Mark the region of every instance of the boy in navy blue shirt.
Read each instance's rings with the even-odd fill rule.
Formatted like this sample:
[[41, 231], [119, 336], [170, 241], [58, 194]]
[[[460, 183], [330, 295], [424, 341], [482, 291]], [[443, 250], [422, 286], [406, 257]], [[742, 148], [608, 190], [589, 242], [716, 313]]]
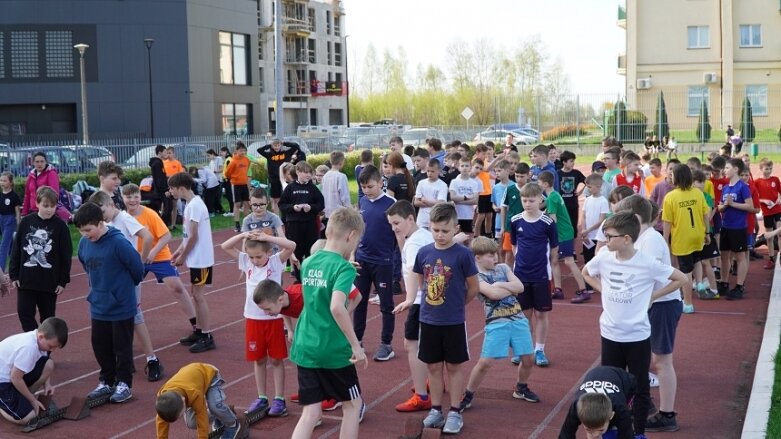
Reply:
[[[459, 409], [464, 388], [462, 364], [469, 360], [465, 322], [465, 305], [476, 297], [479, 291], [479, 282], [474, 258], [470, 250], [459, 244], [455, 244], [453, 239], [458, 231], [455, 205], [439, 202], [432, 208], [430, 216], [430, 227], [434, 242], [419, 249], [412, 271], [417, 274], [424, 296], [420, 306], [419, 320], [420, 324], [418, 358], [428, 365], [430, 393], [432, 408], [423, 423], [426, 428], [443, 428], [443, 433], [454, 434], [459, 433], [464, 424]], [[446, 419], [442, 409], [443, 377], [445, 367], [448, 373], [448, 393], [450, 397], [450, 408]]]
[[[725, 177], [729, 179], [729, 184], [723, 187], [720, 201], [717, 208], [722, 217], [722, 227], [720, 233], [721, 268], [722, 280], [717, 282], [719, 296], [726, 296], [727, 300], [742, 299], [744, 292], [744, 284], [747, 274], [747, 261], [745, 253], [747, 249], [747, 212], [753, 211], [754, 207], [749, 186], [741, 180], [740, 175], [746, 166], [741, 159], [734, 158], [728, 160], [724, 168]], [[729, 291], [729, 283], [728, 274], [732, 259], [737, 260], [736, 286]]]
[[[534, 314], [536, 320], [533, 326], [535, 345], [535, 362], [537, 366], [546, 367], [550, 363], [544, 351], [549, 325], [549, 313], [552, 309], [552, 297], [550, 287], [550, 277], [551, 273], [550, 258], [558, 253], [558, 235], [556, 223], [541, 211], [543, 192], [541, 186], [536, 183], [528, 183], [519, 190], [524, 211], [511, 218], [510, 237], [515, 257], [514, 273], [524, 284], [524, 293], [518, 299], [530, 323]], [[516, 356], [512, 360], [514, 364], [520, 364], [520, 358]]]
[[540, 173], [544, 171], [550, 171], [554, 176], [554, 182], [553, 189], [558, 192], [560, 189], [560, 185], [558, 173], [553, 163], [548, 160], [549, 147], [543, 144], [539, 144], [533, 148], [530, 154], [531, 161], [533, 164], [530, 169], [531, 182], [536, 182]]
[[363, 298], [354, 311], [354, 329], [357, 337], [360, 342], [365, 332], [368, 301], [372, 284], [374, 285], [380, 300], [380, 308], [382, 319], [381, 343], [373, 357], [374, 361], [387, 361], [395, 356], [391, 346], [395, 324], [393, 295], [391, 285], [393, 274], [393, 258], [396, 245], [396, 240], [385, 212], [396, 202], [382, 191], [382, 178], [378, 169], [372, 165], [366, 165], [357, 179], [364, 195], [359, 201], [359, 207], [366, 229], [357, 248], [355, 259], [360, 265], [355, 283]]

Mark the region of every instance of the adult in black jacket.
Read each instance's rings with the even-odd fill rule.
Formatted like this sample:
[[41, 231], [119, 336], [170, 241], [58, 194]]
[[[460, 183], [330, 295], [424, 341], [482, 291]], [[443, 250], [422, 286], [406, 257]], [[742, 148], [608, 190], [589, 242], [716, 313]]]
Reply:
[[165, 173], [163, 159], [166, 149], [164, 145], [158, 144], [155, 148], [155, 156], [149, 159], [149, 163], [153, 180], [152, 185], [152, 191], [153, 196], [150, 200], [150, 208], [159, 213], [164, 221], [171, 218], [171, 211], [173, 207], [173, 202], [168, 191], [167, 177]]
[[[608, 429], [617, 428], [617, 439], [633, 439], [634, 433], [631, 412], [627, 406], [634, 396], [636, 388], [636, 382], [634, 376], [619, 368], [607, 366], [599, 366], [587, 372], [566, 417], [559, 435], [559, 439], [575, 439], [577, 430], [582, 421], [578, 413], [578, 403], [583, 395], [592, 394], [602, 394], [608, 397], [612, 406], [613, 417], [608, 417], [607, 423], [598, 428], [593, 425], [584, 425], [589, 438], [595, 437], [599, 439]], [[594, 401], [586, 401], [590, 397], [585, 397], [581, 404], [588, 404]]]
[[295, 164], [300, 161], [305, 161], [306, 157], [298, 144], [294, 142], [283, 142], [278, 139], [273, 139], [271, 143], [257, 149], [258, 154], [266, 159], [267, 163], [268, 176], [270, 185], [270, 195], [277, 204], [282, 193], [282, 188], [279, 171], [282, 164], [288, 162]]

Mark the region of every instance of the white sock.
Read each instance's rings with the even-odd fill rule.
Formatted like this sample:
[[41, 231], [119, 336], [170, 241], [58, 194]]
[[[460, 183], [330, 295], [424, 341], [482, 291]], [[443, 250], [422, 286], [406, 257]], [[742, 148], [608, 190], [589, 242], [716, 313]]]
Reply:
[[535, 346], [535, 351], [544, 351], [545, 344], [543, 343], [536, 343]]
[[147, 361], [147, 362], [152, 361], [157, 359], [156, 355], [152, 354], [154, 355], [148, 356], [146, 357]]

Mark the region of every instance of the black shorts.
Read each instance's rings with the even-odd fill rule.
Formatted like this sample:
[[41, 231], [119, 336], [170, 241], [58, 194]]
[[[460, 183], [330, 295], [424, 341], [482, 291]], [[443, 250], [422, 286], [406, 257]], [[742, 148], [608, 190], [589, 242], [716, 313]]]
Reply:
[[458, 223], [460, 230], [460, 232], [462, 232], [466, 234], [472, 234], [473, 232], [473, 221], [472, 219], [464, 220], [460, 219], [459, 218]]
[[552, 310], [552, 299], [550, 282], [523, 282], [524, 287], [524, 291], [518, 296], [518, 300], [523, 310], [534, 308], [536, 311], [545, 312]]
[[720, 243], [719, 248], [722, 252], [727, 251], [738, 253], [747, 251], [747, 229], [734, 229], [722, 228], [720, 232]]
[[233, 199], [234, 203], [241, 202], [246, 202], [250, 201], [249, 190], [248, 185], [232, 185], [232, 191]]
[[494, 212], [493, 208], [493, 204], [491, 200], [491, 195], [479, 195], [478, 200], [477, 209], [478, 213], [492, 213]]
[[281, 197], [282, 191], [282, 185], [280, 180], [276, 179], [271, 179], [270, 177], [269, 182], [270, 186], [270, 190], [269, 195], [270, 193], [271, 198], [275, 198], [277, 199]]
[[420, 322], [420, 331], [418, 353], [418, 359], [427, 364], [434, 364], [443, 362], [453, 364], [460, 364], [469, 361], [469, 354], [465, 323], [453, 325], [432, 325]]
[[678, 268], [681, 272], [685, 274], [692, 273], [697, 262], [699, 262], [701, 255], [701, 251], [696, 251], [690, 254], [684, 255], [676, 256], [678, 264]]
[[[20, 420], [27, 416], [33, 409], [29, 401], [16, 389], [12, 383], [0, 383], [0, 409], [15, 419]], [[49, 358], [48, 356], [42, 356], [36, 363], [34, 367], [31, 371], [24, 375], [23, 379], [28, 388], [37, 382], [41, 376], [45, 365]]]
[[683, 308], [683, 302], [679, 300], [668, 300], [670, 301], [658, 302], [653, 303], [648, 312], [651, 329], [651, 335], [650, 340], [652, 353], [659, 355], [671, 354], [673, 351], [677, 327]]
[[212, 285], [213, 267], [207, 267], [205, 268], [190, 268], [190, 283], [195, 286]]
[[406, 320], [404, 326], [404, 336], [406, 340], [417, 341], [419, 338], [420, 324], [419, 320], [420, 304], [414, 304], [409, 308]]
[[309, 368], [298, 366], [299, 402], [304, 405], [319, 404], [322, 400], [333, 399], [340, 401], [351, 401], [361, 398], [360, 385], [358, 379], [357, 372], [354, 365], [350, 365], [343, 368], [335, 369]]
[[710, 238], [709, 243], [704, 246], [702, 250], [698, 253], [698, 257], [700, 261], [705, 261], [720, 256], [720, 254], [717, 242], [713, 234], [709, 234]]
[[780, 222], [781, 222], [781, 213], [777, 214], [774, 214], [766, 216], [763, 217], [764, 226], [767, 231], [773, 230], [776, 229], [776, 225]]

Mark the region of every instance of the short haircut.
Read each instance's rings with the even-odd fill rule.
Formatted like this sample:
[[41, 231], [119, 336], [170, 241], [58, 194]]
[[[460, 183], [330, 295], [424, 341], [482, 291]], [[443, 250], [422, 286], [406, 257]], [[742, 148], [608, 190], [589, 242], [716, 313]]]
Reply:
[[660, 159], [658, 158], [654, 158], [649, 161], [649, 165], [651, 165], [661, 167], [662, 165], [662, 163]]
[[271, 243], [267, 241], [263, 241], [252, 239], [246, 239], [244, 242], [245, 249], [253, 249], [260, 248], [262, 252], [267, 252], [271, 251], [274, 247]]
[[344, 153], [340, 151], [332, 151], [329, 156], [329, 159], [332, 165], [339, 165], [344, 163], [345, 157]]
[[517, 164], [515, 169], [515, 173], [520, 174], [529, 174], [530, 172], [530, 167], [527, 163], [523, 162], [521, 162]]
[[405, 219], [412, 217], [414, 220], [416, 216], [414, 206], [409, 201], [405, 200], [397, 200], [386, 212], [386, 216], [391, 216], [395, 215]]
[[184, 408], [184, 402], [181, 395], [178, 392], [169, 390], [160, 394], [157, 398], [155, 404], [155, 408], [158, 416], [165, 422], [172, 423], [176, 421]]
[[565, 150], [560, 154], [559, 159], [563, 162], [565, 162], [570, 160], [574, 160], [576, 159], [576, 155], [572, 152], [568, 150]]
[[697, 169], [701, 168], [702, 164], [699, 158], [695, 157], [690, 157], [686, 162], [687, 166], [691, 166]]
[[189, 174], [185, 172], [180, 172], [175, 174], [168, 178], [168, 186], [172, 188], [183, 188], [191, 191], [194, 185], [194, 181], [193, 177]]
[[692, 175], [691, 169], [686, 165], [680, 164], [673, 167], [673, 182], [675, 186], [682, 190], [687, 190], [691, 189], [693, 180]]
[[420, 147], [419, 147], [414, 150], [414, 151], [412, 155], [414, 157], [420, 157], [426, 159], [430, 157], [430, 154], [428, 150], [424, 148]]
[[265, 279], [258, 283], [258, 284], [254, 290], [253, 295], [253, 302], [258, 305], [266, 301], [269, 302], [275, 302], [285, 293], [280, 284], [273, 280], [269, 279]]
[[617, 212], [631, 212], [636, 214], [640, 217], [643, 224], [649, 224], [652, 220], [652, 209], [649, 201], [642, 196], [637, 194], [634, 194], [623, 199], [616, 205], [615, 210]]
[[466, 143], [460, 143], [455, 146], [458, 148], [459, 148], [463, 149], [466, 153], [470, 153], [471, 151], [471, 146]]
[[440, 151], [442, 148], [442, 142], [440, 139], [436, 138], [432, 138], [428, 140], [427, 144], [435, 151]]
[[295, 168], [296, 172], [310, 173], [310, 175], [313, 171], [312, 165], [305, 161], [300, 161], [295, 164]]
[[450, 203], [443, 202], [439, 202], [432, 207], [430, 213], [430, 223], [445, 223], [443, 222], [456, 223], [457, 221], [457, 213], [454, 205]]
[[552, 144], [548, 144], [549, 151], [552, 150], [557, 150], [557, 149], [555, 145], [556, 144], [550, 143]]
[[428, 162], [428, 166], [433, 167], [440, 168], [441, 166], [439, 160], [435, 159], [430, 159]]
[[620, 154], [620, 149], [616, 147], [612, 147], [610, 148], [604, 152], [603, 157], [609, 155], [610, 157], [614, 159], [618, 159]]
[[360, 155], [360, 159], [361, 163], [366, 163], [373, 162], [373, 153], [370, 149], [365, 149], [361, 151]]
[[717, 156], [711, 160], [711, 166], [715, 169], [723, 170], [726, 164], [726, 159], [722, 156], [718, 155], [720, 156]]
[[593, 173], [588, 176], [587, 176], [585, 180], [585, 184], [590, 185], [596, 185], [600, 186], [604, 183], [603, 176], [599, 174], [595, 173]]
[[555, 180], [555, 178], [552, 172], [548, 171], [542, 171], [538, 176], [538, 181], [542, 183], [544, 182], [546, 184], [551, 187], [553, 187]]
[[235, 150], [242, 149], [247, 150], [247, 148], [245, 144], [241, 141], [237, 141], [236, 143]]
[[56, 206], [59, 200], [59, 196], [54, 190], [54, 189], [48, 186], [42, 186], [36, 189], [36, 202], [39, 203], [47, 202], [52, 205]]
[[122, 187], [121, 193], [125, 196], [135, 195], [140, 193], [140, 187], [137, 185], [133, 183], [128, 183]]
[[159, 144], [155, 146], [155, 155], [159, 155], [162, 152], [166, 150], [166, 147], [163, 145]]
[[603, 427], [607, 423], [608, 423], [613, 415], [613, 409], [611, 400], [606, 394], [600, 393], [585, 393], [578, 398], [576, 405], [576, 410], [578, 418], [585, 428], [594, 429]]
[[99, 177], [105, 177], [111, 174], [115, 174], [120, 178], [123, 176], [124, 172], [121, 166], [117, 164], [112, 161], [102, 161], [98, 166], [97, 173]]
[[641, 160], [646, 161], [644, 162], [648, 162], [651, 160], [651, 156], [650, 153], [646, 152], [640, 156]]
[[65, 321], [58, 317], [49, 317], [43, 321], [37, 329], [39, 333], [43, 335], [46, 340], [57, 339], [60, 348], [64, 348], [68, 341], [69, 334], [68, 327]]
[[209, 148], [206, 152], [207, 155], [217, 155], [217, 153], [213, 148]]
[[481, 256], [487, 254], [493, 254], [498, 252], [499, 248], [498, 244], [495, 240], [482, 236], [477, 236], [472, 242], [470, 246], [472, 251], [475, 256]]
[[98, 226], [103, 220], [103, 213], [100, 206], [91, 202], [87, 202], [82, 204], [73, 216], [72, 220], [75, 226], [79, 228], [89, 225]]
[[606, 219], [602, 227], [603, 232], [612, 228], [619, 234], [629, 236], [633, 242], [635, 242], [640, 232], [641, 225], [634, 212], [619, 212]]
[[535, 154], [544, 156], [548, 156], [547, 155], [549, 151], [549, 147], [546, 145], [542, 144], [538, 144], [531, 150], [531, 154]]
[[174, 152], [175, 154], [175, 147], [172, 145], [166, 147], [166, 151]]
[[330, 169], [327, 165], [323, 164], [319, 165], [318, 165], [315, 170], [316, 173], [323, 173], [323, 174], [327, 173]]
[[694, 182], [703, 183], [706, 181], [707, 177], [705, 171], [701, 169], [697, 169], [693, 171], [692, 172], [692, 178]]
[[641, 159], [639, 155], [632, 151], [626, 150], [628, 151], [625, 151], [624, 157], [623, 157], [626, 163], [638, 161], [642, 160]]
[[681, 161], [678, 159], [671, 159], [667, 161], [666, 165], [669, 166], [671, 164], [678, 165], [676, 164], [681, 164]]
[[378, 168], [373, 165], [367, 165], [361, 172], [358, 178], [358, 184], [367, 184], [372, 181], [377, 182], [382, 182], [382, 177]]
[[611, 202], [616, 203], [627, 197], [628, 197], [634, 194], [634, 192], [632, 188], [628, 186], [620, 186], [613, 188], [610, 192], [607, 199]]
[[407, 145], [403, 147], [404, 154], [405, 154], [411, 157], [414, 153], [415, 149], [416, 148], [411, 145]]
[[403, 144], [403, 139], [399, 136], [394, 136], [390, 138], [389, 143], [390, 144], [395, 143], [404, 145]]
[[[484, 166], [484, 161], [481, 159], [477, 158], [477, 159], [472, 160], [473, 164], [477, 164], [481, 166]], [[468, 161], [468, 158], [467, 159]]]
[[507, 153], [506, 157], [509, 159], [520, 160], [520, 156], [518, 152], [516, 151], [511, 150]]
[[739, 174], [743, 172], [745, 168], [745, 164], [744, 163], [741, 159], [737, 158], [732, 158], [727, 161], [727, 163], [728, 163], [733, 167], [737, 169]]
[[[13, 183], [14, 177], [13, 173], [9, 171], [5, 171], [1, 173], [0, 172], [0, 177], [4, 177], [8, 178], [11, 183]], [[772, 167], [772, 163], [771, 161], [771, 165]]]
[[489, 140], [485, 142], [485, 146], [486, 146], [491, 150], [493, 150], [495, 147], [495, 143], [492, 141]]
[[355, 231], [358, 236], [363, 234], [365, 227], [362, 215], [356, 209], [345, 207], [340, 207], [330, 214], [326, 229], [326, 237], [329, 239], [338, 239], [346, 237], [349, 233]]
[[541, 197], [543, 193], [542, 189], [539, 184], [534, 182], [530, 182], [522, 186], [519, 192], [521, 197], [526, 198], [530, 198]]
[[452, 161], [459, 161], [463, 159], [469, 160], [468, 156], [466, 155], [462, 156], [459, 152], [453, 152], [446, 155], [446, 160], [448, 159]]
[[90, 196], [88, 201], [96, 204], [101, 207], [110, 206], [114, 205], [112, 198], [104, 191], [99, 190]]
[[500, 159], [494, 164], [494, 169], [501, 170], [509, 170], [511, 166], [510, 162], [505, 159]]
[[256, 198], [260, 199], [268, 197], [267, 192], [262, 188], [254, 188], [251, 193], [250, 196], [252, 198]]
[[481, 143], [475, 146], [475, 152], [487, 152], [490, 148], [485, 144]]

